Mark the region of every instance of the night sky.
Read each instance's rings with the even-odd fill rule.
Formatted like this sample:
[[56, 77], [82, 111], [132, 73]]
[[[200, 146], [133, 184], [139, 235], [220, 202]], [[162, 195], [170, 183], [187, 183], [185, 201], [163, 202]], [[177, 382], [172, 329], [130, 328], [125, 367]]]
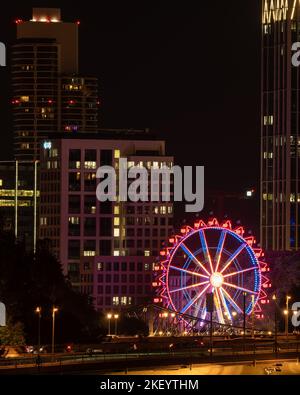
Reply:
[[[99, 76], [102, 107], [101, 126], [123, 128], [151, 128], [167, 140], [168, 154], [175, 156], [177, 165], [206, 165], [206, 184], [208, 188], [236, 191], [259, 185], [260, 91], [260, 9], [259, 0], [247, 0], [184, 2], [178, 4], [172, 1], [81, 1], [40, 1], [7, 1], [1, 11], [0, 40], [10, 46], [15, 36], [14, 18], [31, 19], [31, 7], [61, 7], [63, 21], [80, 21], [80, 58], [81, 72]], [[1, 130], [0, 160], [10, 159], [12, 154], [12, 130], [10, 116], [9, 68], [0, 68], [0, 108]]]

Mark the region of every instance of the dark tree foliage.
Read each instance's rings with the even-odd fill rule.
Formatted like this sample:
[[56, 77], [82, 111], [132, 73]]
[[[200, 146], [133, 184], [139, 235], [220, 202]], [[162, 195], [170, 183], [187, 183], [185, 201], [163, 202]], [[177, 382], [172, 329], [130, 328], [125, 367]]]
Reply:
[[56, 343], [77, 342], [96, 342], [103, 333], [100, 325], [101, 317], [93, 308], [92, 301], [89, 297], [75, 292], [72, 288], [67, 278], [63, 275], [60, 263], [49, 251], [45, 243], [39, 243], [36, 253], [26, 253], [23, 244], [16, 242], [13, 235], [2, 233], [0, 237], [0, 300], [6, 304], [8, 316], [12, 323], [23, 323], [27, 343], [36, 343], [37, 339], [38, 317], [35, 313], [35, 307], [42, 306], [41, 331], [41, 344], [50, 344], [52, 329], [52, 306], [56, 306], [60, 309], [56, 315]]

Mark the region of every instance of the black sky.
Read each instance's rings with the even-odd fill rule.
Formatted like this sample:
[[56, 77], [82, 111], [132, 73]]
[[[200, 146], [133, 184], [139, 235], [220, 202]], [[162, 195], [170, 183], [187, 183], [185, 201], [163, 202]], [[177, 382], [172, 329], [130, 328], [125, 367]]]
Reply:
[[[168, 153], [175, 156], [177, 163], [183, 165], [206, 165], [206, 185], [210, 188], [238, 191], [253, 185], [258, 186], [259, 177], [260, 99], [260, 11], [259, 0], [201, 1], [188, 1], [176, 3], [172, 1], [86, 1], [10, 1], [1, 9], [0, 40], [10, 46], [15, 36], [14, 18], [29, 19], [32, 6], [61, 7], [63, 21], [74, 21], [80, 19], [80, 72], [99, 76], [102, 105], [102, 127], [152, 128], [167, 140]], [[0, 113], [1, 127], [0, 160], [9, 159], [12, 154], [12, 130], [10, 120], [10, 109], [9, 68], [0, 68]]]

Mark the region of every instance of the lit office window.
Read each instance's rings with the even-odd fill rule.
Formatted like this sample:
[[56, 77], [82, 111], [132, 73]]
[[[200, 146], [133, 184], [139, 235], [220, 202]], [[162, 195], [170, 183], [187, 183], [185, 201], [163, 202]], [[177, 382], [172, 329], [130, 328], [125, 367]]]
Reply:
[[120, 303], [120, 301], [118, 296], [114, 296], [112, 299], [113, 303], [112, 303], [114, 306], [118, 306]]
[[264, 124], [265, 126], [269, 126], [273, 125], [274, 121], [274, 119], [273, 115], [267, 115], [269, 116], [264, 116]]
[[120, 224], [120, 218], [119, 217], [115, 217], [114, 220], [114, 226], [119, 226]]
[[114, 213], [115, 215], [119, 215], [120, 211], [120, 207], [118, 206], [114, 206]]
[[114, 157], [115, 159], [119, 159], [120, 157], [120, 150], [115, 150], [114, 153]]
[[96, 255], [95, 251], [84, 251], [84, 256], [87, 257], [91, 257]]
[[149, 257], [150, 255], [150, 251], [149, 250], [145, 250], [144, 252], [144, 256]]
[[120, 235], [120, 230], [117, 228], [115, 228], [114, 231], [114, 237], [119, 237]]
[[120, 256], [120, 251], [118, 250], [114, 250], [114, 256]]

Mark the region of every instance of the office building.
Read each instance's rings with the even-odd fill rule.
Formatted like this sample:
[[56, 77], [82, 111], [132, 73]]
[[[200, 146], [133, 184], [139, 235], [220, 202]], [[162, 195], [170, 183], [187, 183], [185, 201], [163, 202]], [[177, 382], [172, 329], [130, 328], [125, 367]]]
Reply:
[[53, 251], [61, 262], [64, 273], [68, 275], [73, 285], [77, 290], [94, 296], [97, 309], [104, 309], [142, 303], [147, 297], [151, 302], [152, 263], [169, 235], [173, 233], [173, 202], [162, 202], [161, 198], [156, 202], [134, 202], [128, 201], [98, 202], [96, 195], [98, 181], [95, 174], [100, 166], [111, 166], [118, 171], [120, 158], [127, 158], [128, 169], [135, 165], [150, 170], [151, 167], [160, 168], [164, 165], [171, 168], [174, 158], [165, 155], [165, 141], [157, 140], [144, 131], [102, 131], [98, 135], [74, 133], [55, 136], [42, 144], [41, 153], [41, 193], [40, 216], [40, 237], [51, 241]]
[[59, 9], [34, 8], [31, 21], [16, 20], [17, 32], [17, 39], [12, 48], [12, 96], [14, 135], [14, 146], [15, 158], [19, 160], [39, 160], [39, 143], [53, 133], [74, 131], [81, 132], [96, 132], [98, 128], [98, 78], [80, 75], [78, 64], [78, 36], [79, 22], [62, 22]]
[[262, 49], [261, 122], [261, 218], [260, 222], [261, 244], [266, 250], [281, 251], [297, 250], [300, 246], [300, 212], [299, 208], [300, 198], [300, 97], [300, 68], [292, 65], [292, 47], [293, 43], [300, 41], [300, 4], [298, 0], [262, 0]]

